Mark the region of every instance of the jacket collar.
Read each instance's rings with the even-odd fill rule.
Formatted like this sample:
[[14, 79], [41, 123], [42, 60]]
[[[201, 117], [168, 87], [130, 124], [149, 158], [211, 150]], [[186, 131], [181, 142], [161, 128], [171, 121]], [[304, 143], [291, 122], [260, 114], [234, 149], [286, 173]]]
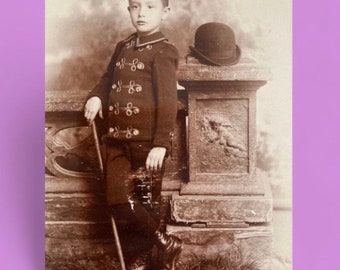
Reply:
[[139, 37], [136, 32], [133, 34], [124, 41], [124, 43], [127, 43], [133, 41], [131, 40], [135, 40], [135, 48], [138, 48], [157, 43], [168, 39], [162, 34], [164, 33], [158, 32], [152, 34], [147, 36], [143, 36]]

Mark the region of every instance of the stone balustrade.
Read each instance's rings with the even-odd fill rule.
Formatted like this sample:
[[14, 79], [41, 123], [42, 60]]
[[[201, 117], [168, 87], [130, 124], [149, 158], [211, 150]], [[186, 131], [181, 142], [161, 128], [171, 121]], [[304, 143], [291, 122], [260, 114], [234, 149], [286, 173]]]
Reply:
[[[273, 206], [270, 189], [256, 174], [256, 92], [271, 77], [267, 69], [258, 67], [253, 60], [243, 57], [239, 64], [229, 67], [217, 67], [201, 65], [194, 59], [189, 58], [188, 63], [181, 62], [178, 73], [179, 88], [178, 93], [178, 115], [171, 157], [167, 160], [163, 186], [163, 195], [170, 200], [171, 210], [167, 230], [183, 239], [185, 248], [179, 261], [179, 267], [190, 264], [196, 258], [215, 259], [219, 256], [234, 256], [240, 264], [256, 264], [260, 270], [270, 270], [270, 253], [272, 242], [271, 219]], [[98, 164], [91, 131], [83, 116], [84, 101], [88, 91], [47, 91], [46, 97], [46, 243], [47, 265], [57, 265], [58, 254], [70, 255], [75, 254], [64, 261], [85, 267], [86, 259], [82, 258], [87, 254], [87, 261], [96, 269], [104, 269], [104, 263], [110, 264], [114, 258], [110, 255], [111, 235], [108, 229], [108, 221], [101, 210], [104, 204], [102, 195], [103, 191], [98, 175]], [[70, 237], [62, 244], [61, 239], [63, 234]], [[91, 242], [95, 248], [90, 252]], [[77, 255], [75, 246], [80, 250]]]

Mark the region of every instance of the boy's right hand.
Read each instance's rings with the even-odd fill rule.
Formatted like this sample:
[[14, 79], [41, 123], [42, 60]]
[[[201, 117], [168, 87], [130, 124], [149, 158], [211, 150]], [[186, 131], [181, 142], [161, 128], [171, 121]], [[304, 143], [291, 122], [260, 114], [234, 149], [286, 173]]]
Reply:
[[97, 114], [99, 111], [99, 115], [103, 120], [103, 115], [101, 99], [100, 101], [99, 97], [94, 96], [89, 99], [88, 100], [85, 105], [85, 110], [84, 108], [85, 113], [84, 115], [90, 125], [91, 125]]

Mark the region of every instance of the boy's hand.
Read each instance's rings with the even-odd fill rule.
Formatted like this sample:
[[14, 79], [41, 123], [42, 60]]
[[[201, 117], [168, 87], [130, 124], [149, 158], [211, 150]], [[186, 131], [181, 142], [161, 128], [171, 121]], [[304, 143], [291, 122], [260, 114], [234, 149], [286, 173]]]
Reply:
[[91, 125], [97, 114], [99, 111], [99, 115], [103, 120], [103, 117], [102, 106], [100, 98], [95, 96], [93, 97], [92, 97], [86, 102], [85, 109], [84, 108], [85, 113], [84, 115], [90, 125]]
[[164, 159], [166, 152], [166, 148], [162, 147], [156, 147], [152, 148], [148, 155], [146, 162], [146, 169], [149, 170], [157, 170], [162, 168]]

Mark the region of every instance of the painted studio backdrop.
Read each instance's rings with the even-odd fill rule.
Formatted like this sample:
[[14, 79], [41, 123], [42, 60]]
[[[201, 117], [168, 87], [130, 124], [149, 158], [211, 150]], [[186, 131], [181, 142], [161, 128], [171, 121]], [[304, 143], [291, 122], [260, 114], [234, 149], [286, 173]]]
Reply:
[[[255, 59], [258, 64], [266, 66], [271, 70], [272, 78], [268, 83], [257, 92], [257, 165], [258, 171], [270, 180], [275, 200], [290, 201], [291, 195], [291, 101], [292, 97], [291, 80], [291, 4], [290, 0], [280, 1], [262, 0], [258, 1], [250, 0], [208, 0], [171, 0], [171, 12], [162, 29], [165, 35], [178, 47], [182, 61], [188, 52], [189, 46], [194, 44], [194, 32], [201, 24], [214, 21], [224, 23], [232, 27], [235, 33], [237, 44], [241, 47], [243, 55]], [[106, 68], [117, 41], [125, 38], [134, 31], [132, 27], [127, 9], [127, 0], [85, 0], [79, 1], [71, 0], [46, 0], [46, 91], [90, 90], [94, 86]]]

